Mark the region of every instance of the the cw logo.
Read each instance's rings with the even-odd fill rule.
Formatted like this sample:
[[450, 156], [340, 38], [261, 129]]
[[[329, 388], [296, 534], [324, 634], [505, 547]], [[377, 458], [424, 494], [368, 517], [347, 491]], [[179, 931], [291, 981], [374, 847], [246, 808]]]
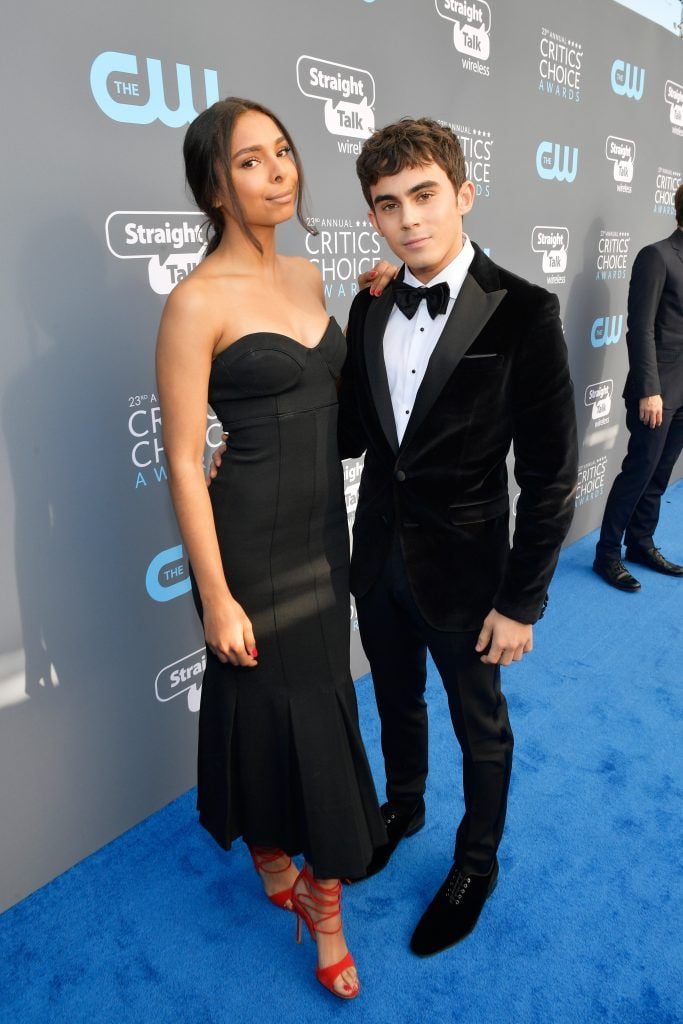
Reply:
[[565, 181], [569, 183], [573, 182], [576, 177], [578, 166], [578, 158], [579, 152], [577, 147], [562, 146], [545, 140], [539, 144], [536, 155], [536, 167], [538, 175], [545, 180]]
[[611, 70], [611, 87], [616, 94], [637, 100], [641, 99], [644, 89], [645, 70], [617, 58], [613, 63]]
[[[138, 61], [134, 55], [108, 51], [100, 54], [93, 62], [90, 75], [90, 84], [93, 97], [102, 111], [111, 119], [123, 123], [146, 125], [158, 120], [169, 127], [178, 128], [190, 123], [198, 115], [193, 103], [190, 67], [185, 64], [175, 64], [179, 105], [173, 110], [168, 107], [165, 99], [162, 66], [158, 59], [146, 58], [149, 99], [143, 103], [136, 102], [136, 98], [140, 97], [140, 83], [129, 80], [130, 76], [138, 76]], [[206, 105], [210, 106], [219, 99], [217, 71], [204, 69]]]
[[591, 329], [591, 342], [593, 347], [598, 348], [604, 345], [615, 344], [619, 341], [621, 336], [623, 323], [623, 315], [608, 317], [598, 317], [594, 322]]
[[154, 600], [162, 603], [167, 602], [186, 593], [191, 590], [191, 581], [185, 570], [182, 545], [178, 545], [171, 548], [161, 551], [152, 559], [146, 571], [145, 582], [148, 595]]

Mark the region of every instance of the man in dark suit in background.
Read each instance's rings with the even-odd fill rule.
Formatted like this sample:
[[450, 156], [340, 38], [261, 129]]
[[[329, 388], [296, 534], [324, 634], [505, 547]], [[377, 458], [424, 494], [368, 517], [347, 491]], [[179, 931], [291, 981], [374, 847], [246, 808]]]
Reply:
[[683, 446], [683, 187], [682, 183], [674, 194], [677, 228], [668, 238], [642, 248], [635, 259], [629, 288], [627, 341], [629, 358], [629, 371], [623, 395], [626, 402], [626, 423], [630, 434], [627, 453], [607, 500], [593, 568], [607, 582], [618, 589], [632, 592], [640, 589], [640, 583], [625, 567], [621, 559], [622, 538], [626, 545], [626, 559], [670, 576], [683, 576], [683, 567], [666, 559], [655, 546], [653, 536], [659, 520], [661, 498]]
[[[390, 843], [370, 866], [369, 875], [384, 867], [400, 840], [422, 828], [427, 770], [426, 655], [430, 651], [447, 692], [453, 726], [462, 750], [465, 814], [457, 830], [453, 866], [412, 936], [411, 949], [426, 956], [453, 945], [471, 931], [498, 878], [497, 848], [503, 833], [513, 742], [499, 670], [532, 650], [532, 626], [541, 616], [561, 546], [572, 519], [577, 472], [577, 446], [573, 392], [556, 296], [498, 267], [462, 232], [462, 217], [472, 206], [474, 193], [457, 136], [434, 121], [406, 119], [375, 133], [365, 144], [356, 166], [373, 223], [405, 266], [379, 299], [363, 290], [352, 303], [347, 334], [349, 352], [340, 387], [340, 444], [343, 457], [366, 455], [355, 518], [351, 576], [363, 645], [370, 662], [380, 718], [387, 780], [387, 803], [382, 807]], [[511, 551], [506, 459], [512, 441], [520, 492]]]

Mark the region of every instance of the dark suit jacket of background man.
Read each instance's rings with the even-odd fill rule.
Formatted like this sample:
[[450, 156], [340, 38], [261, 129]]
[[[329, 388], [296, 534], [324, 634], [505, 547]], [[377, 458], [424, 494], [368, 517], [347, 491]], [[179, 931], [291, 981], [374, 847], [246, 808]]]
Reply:
[[[390, 286], [379, 299], [362, 290], [352, 304], [347, 334], [349, 351], [340, 389], [340, 447], [344, 458], [366, 453], [355, 519], [350, 588], [357, 597], [369, 592], [387, 556], [394, 528], [398, 531], [411, 588], [420, 612], [431, 626], [446, 631], [478, 630], [491, 608], [522, 623], [533, 623], [542, 615], [550, 581], [573, 514], [577, 471], [577, 442], [573, 392], [556, 296], [498, 267], [475, 245], [475, 258], [430, 360], [402, 442], [398, 445], [383, 353], [383, 334], [394, 302]], [[506, 456], [514, 440], [515, 475], [520, 488], [512, 551], [509, 544], [509, 509]]]
[[623, 395], [626, 400], [637, 402], [647, 396], [662, 395], [664, 408], [677, 409], [683, 405], [683, 229], [677, 229], [667, 238], [644, 247], [638, 254], [634, 262], [629, 290], [627, 343], [629, 355], [629, 371]]

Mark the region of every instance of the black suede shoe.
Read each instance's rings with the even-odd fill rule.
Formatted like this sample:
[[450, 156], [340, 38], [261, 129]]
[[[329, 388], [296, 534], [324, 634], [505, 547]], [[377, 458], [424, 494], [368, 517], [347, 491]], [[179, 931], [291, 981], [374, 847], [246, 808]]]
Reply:
[[593, 570], [608, 583], [617, 589], [627, 592], [634, 592], [640, 589], [641, 585], [637, 579], [628, 571], [619, 558], [608, 561], [604, 561], [596, 558], [593, 564]]
[[484, 876], [467, 874], [455, 864], [416, 927], [410, 942], [410, 948], [418, 956], [425, 957], [433, 955], [453, 946], [471, 933], [476, 924], [484, 904], [496, 887], [499, 871], [497, 859], [489, 874]]
[[406, 813], [395, 810], [390, 803], [383, 804], [380, 809], [387, 833], [388, 843], [383, 847], [376, 849], [365, 875], [360, 878], [349, 878], [344, 880], [349, 884], [362, 881], [376, 874], [386, 866], [396, 848], [403, 838], [412, 836], [423, 828], [425, 821], [425, 809], [424, 802], [421, 797], [414, 809]]
[[674, 563], [666, 559], [656, 547], [652, 547], [648, 549], [626, 549], [626, 559], [632, 562], [644, 565], [655, 571], [666, 575], [675, 576], [683, 576], [683, 566]]

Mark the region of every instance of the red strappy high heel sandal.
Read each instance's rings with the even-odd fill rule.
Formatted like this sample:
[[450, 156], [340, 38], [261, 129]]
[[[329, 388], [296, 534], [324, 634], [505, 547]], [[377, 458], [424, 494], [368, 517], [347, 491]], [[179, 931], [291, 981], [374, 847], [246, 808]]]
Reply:
[[[301, 942], [301, 921], [305, 923], [312, 939], [316, 941], [316, 934], [336, 934], [342, 930], [341, 918], [338, 927], [325, 929], [324, 924], [341, 913], [341, 881], [330, 887], [321, 886], [313, 877], [307, 865], [304, 866], [292, 890], [292, 903], [297, 916], [296, 941]], [[345, 984], [348, 994], [340, 992], [334, 988], [334, 982], [345, 969], [356, 966], [352, 954], [348, 952], [338, 963], [322, 968], [316, 967], [316, 979], [334, 995], [344, 999], [356, 998], [361, 987], [357, 981], [352, 985]], [[297, 892], [296, 887], [299, 879], [303, 879], [306, 886], [304, 892]], [[316, 915], [315, 921], [312, 914]]]
[[[258, 873], [270, 874], [274, 875], [285, 872], [290, 868], [292, 861], [283, 851], [276, 848], [249, 847], [248, 848], [255, 868]], [[292, 900], [293, 888], [289, 887], [268, 896], [269, 901], [279, 908], [288, 911], [293, 911], [293, 905], [287, 908], [286, 903]], [[285, 855], [288, 859], [284, 867], [274, 868], [270, 866]]]

